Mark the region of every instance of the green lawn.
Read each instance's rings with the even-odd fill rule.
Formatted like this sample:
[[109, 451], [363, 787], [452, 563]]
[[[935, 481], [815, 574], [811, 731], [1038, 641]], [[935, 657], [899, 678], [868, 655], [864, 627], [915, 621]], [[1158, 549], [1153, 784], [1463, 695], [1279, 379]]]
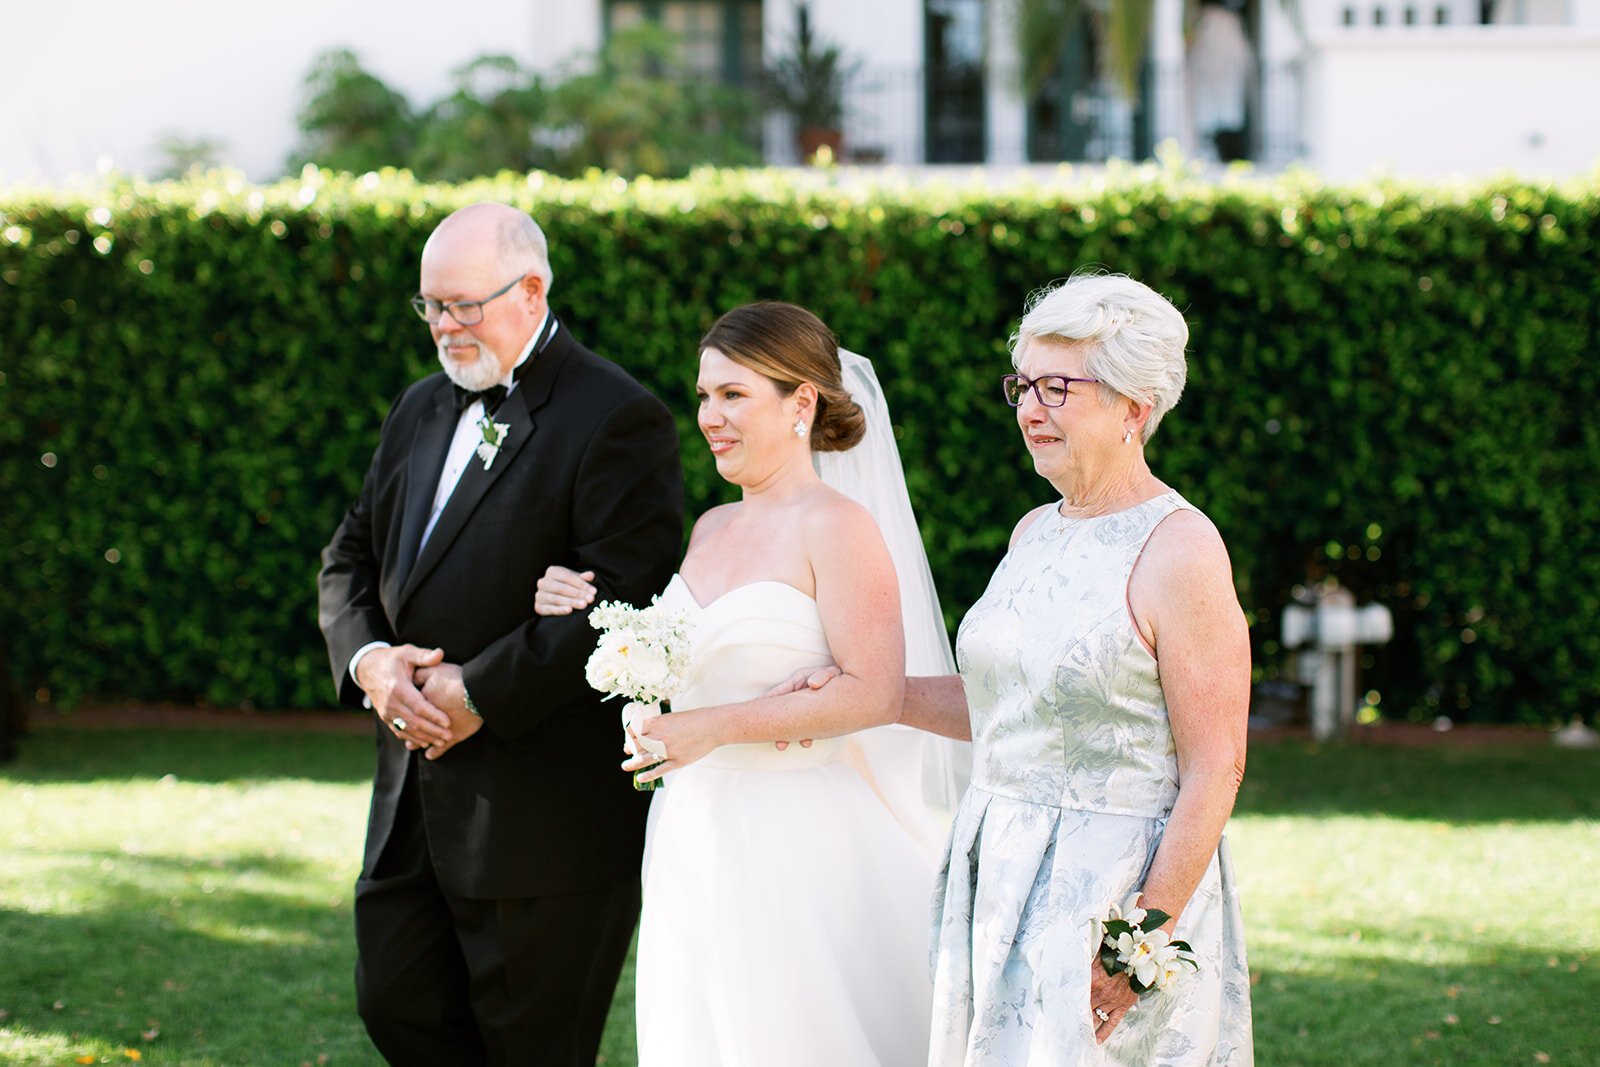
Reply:
[[[22, 761], [0, 769], [0, 1062], [55, 1064], [88, 1061], [205, 1064], [376, 1063], [353, 1011], [350, 899], [365, 816], [370, 739], [306, 733], [47, 730], [29, 740]], [[1258, 1062], [1273, 1065], [1600, 1063], [1600, 754], [1536, 749], [1464, 750], [1333, 748], [1258, 744], [1230, 837], [1244, 892], [1253, 972]], [[632, 1065], [631, 1002], [625, 979], [607, 1036], [606, 1063]]]

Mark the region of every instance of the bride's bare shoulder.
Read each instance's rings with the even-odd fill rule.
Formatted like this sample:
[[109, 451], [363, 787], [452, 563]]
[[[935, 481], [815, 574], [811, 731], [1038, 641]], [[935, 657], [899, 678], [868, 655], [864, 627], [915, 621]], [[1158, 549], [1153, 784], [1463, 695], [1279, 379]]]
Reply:
[[871, 514], [866, 508], [838, 490], [825, 484], [820, 484], [800, 505], [807, 520], [807, 527], [813, 533], [827, 535], [831, 531], [838, 535], [860, 530], [864, 525], [876, 530], [876, 523]]
[[867, 508], [831, 487], [823, 486], [804, 508], [802, 526], [806, 551], [814, 570], [823, 567], [848, 573], [888, 557], [882, 533], [876, 521]]
[[736, 502], [716, 506], [701, 514], [691, 531], [689, 542], [691, 546], [698, 540], [704, 537], [713, 535], [730, 521], [739, 506]]

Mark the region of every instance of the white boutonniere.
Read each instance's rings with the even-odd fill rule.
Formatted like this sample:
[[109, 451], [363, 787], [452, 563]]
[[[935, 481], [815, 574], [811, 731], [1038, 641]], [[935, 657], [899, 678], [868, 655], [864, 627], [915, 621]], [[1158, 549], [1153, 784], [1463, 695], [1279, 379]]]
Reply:
[[485, 414], [478, 423], [482, 436], [482, 441], [477, 445], [476, 453], [486, 471], [491, 467], [507, 437], [510, 427], [507, 423], [495, 422], [490, 415]]

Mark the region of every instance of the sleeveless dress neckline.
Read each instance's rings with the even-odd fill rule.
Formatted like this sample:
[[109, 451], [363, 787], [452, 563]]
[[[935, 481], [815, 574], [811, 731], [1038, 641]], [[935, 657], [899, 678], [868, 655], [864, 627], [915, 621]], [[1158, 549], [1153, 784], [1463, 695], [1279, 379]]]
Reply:
[[798, 596], [815, 604], [815, 597], [786, 582], [776, 579], [759, 579], [732, 587], [705, 603], [701, 603], [698, 597], [680, 573], [674, 573], [669, 583], [669, 590], [673, 582], [680, 586], [693, 606], [699, 611], [704, 612], [737, 593], [764, 587], [778, 586], [789, 590]]

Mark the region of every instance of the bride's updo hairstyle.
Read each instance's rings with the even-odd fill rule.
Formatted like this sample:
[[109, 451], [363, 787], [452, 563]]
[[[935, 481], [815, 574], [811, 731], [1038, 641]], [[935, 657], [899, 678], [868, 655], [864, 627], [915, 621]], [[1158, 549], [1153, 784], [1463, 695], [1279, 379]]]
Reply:
[[700, 350], [711, 348], [772, 381], [782, 396], [790, 396], [802, 382], [810, 382], [818, 392], [818, 404], [810, 432], [810, 444], [814, 451], [845, 451], [855, 446], [865, 434], [865, 414], [844, 388], [836, 336], [814, 313], [796, 305], [780, 302], [757, 302], [734, 309], [721, 316], [699, 343]]

